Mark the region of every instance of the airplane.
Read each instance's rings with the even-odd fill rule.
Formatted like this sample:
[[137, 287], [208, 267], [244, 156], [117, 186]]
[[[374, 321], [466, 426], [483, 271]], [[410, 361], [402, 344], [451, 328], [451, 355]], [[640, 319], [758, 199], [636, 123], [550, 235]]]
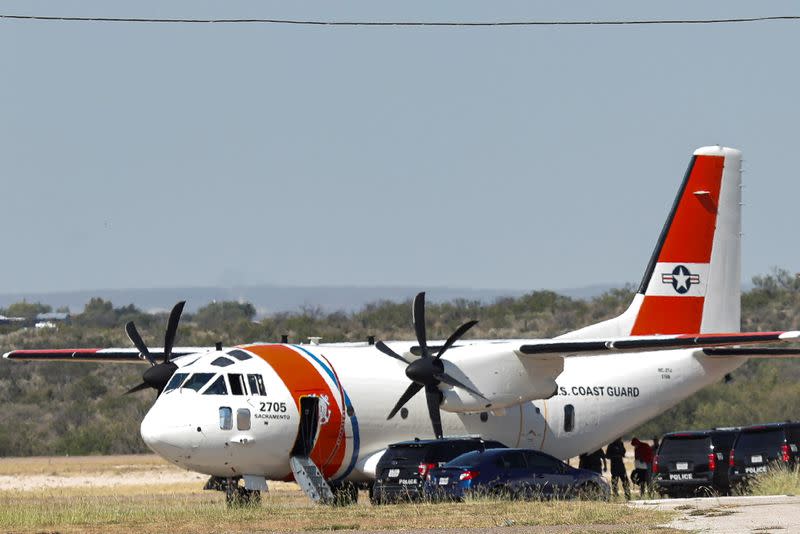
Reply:
[[740, 333], [741, 151], [713, 145], [696, 149], [630, 307], [619, 316], [549, 339], [462, 340], [475, 321], [466, 322], [445, 341], [427, 341], [424, 292], [415, 297], [411, 314], [416, 340], [326, 344], [248, 343], [232, 347], [197, 348], [173, 346], [183, 303], [178, 303], [170, 314], [163, 348], [149, 350], [132, 322], [125, 329], [135, 348], [16, 350], [3, 355], [8, 360], [39, 361], [149, 362], [140, 384], [127, 393], [152, 388], [159, 394], [140, 425], [142, 439], [155, 453], [183, 468], [212, 476], [208, 483], [227, 492], [229, 503], [239, 495], [250, 496], [268, 488], [267, 480], [297, 480], [312, 499], [324, 502], [374, 480], [376, 465], [390, 443], [417, 438], [477, 435], [513, 446], [541, 450], [564, 460], [594, 450], [629, 432], [753, 358], [800, 356], [800, 348], [763, 346], [800, 339], [800, 331]]

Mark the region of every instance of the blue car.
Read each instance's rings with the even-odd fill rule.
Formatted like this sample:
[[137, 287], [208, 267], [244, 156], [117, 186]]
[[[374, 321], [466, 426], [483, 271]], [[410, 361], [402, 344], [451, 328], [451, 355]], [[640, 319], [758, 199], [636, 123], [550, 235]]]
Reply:
[[594, 472], [572, 467], [554, 457], [539, 451], [524, 449], [485, 449], [462, 454], [443, 466], [431, 470], [425, 484], [426, 494], [433, 499], [462, 499], [468, 495], [483, 494], [505, 496], [512, 498], [573, 498], [578, 497], [608, 499], [609, 486], [602, 476]]

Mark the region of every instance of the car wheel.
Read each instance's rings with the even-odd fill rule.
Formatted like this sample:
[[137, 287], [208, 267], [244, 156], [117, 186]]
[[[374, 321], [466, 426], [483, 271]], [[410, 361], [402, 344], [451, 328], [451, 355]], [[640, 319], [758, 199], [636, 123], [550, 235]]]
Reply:
[[382, 492], [380, 488], [376, 488], [375, 485], [371, 485], [369, 492], [369, 497], [371, 504], [376, 505], [381, 505], [385, 503], [384, 498], [383, 500]]

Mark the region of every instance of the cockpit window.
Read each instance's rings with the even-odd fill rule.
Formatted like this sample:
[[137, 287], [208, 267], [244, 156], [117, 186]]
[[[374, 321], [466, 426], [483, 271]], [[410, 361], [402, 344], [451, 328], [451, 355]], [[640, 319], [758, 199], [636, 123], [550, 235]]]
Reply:
[[251, 395], [255, 395], [266, 396], [266, 392], [262, 376], [261, 375], [249, 374], [248, 377], [248, 381]]
[[193, 375], [183, 384], [182, 389], [192, 389], [198, 392], [205, 384], [209, 382], [214, 375], [213, 373], [197, 373]]
[[165, 392], [173, 390], [179, 387], [181, 383], [185, 380], [189, 373], [175, 373], [172, 377], [165, 388]]
[[229, 374], [228, 377], [229, 377], [231, 393], [233, 395], [246, 395], [245, 388], [243, 377], [241, 374]]
[[227, 395], [227, 388], [225, 384], [224, 378], [221, 374], [203, 393], [205, 395]]
[[231, 365], [235, 364], [234, 363], [233, 361], [227, 358], [222, 357], [218, 357], [213, 362], [212, 360], [211, 365], [217, 366], [224, 367]]
[[252, 358], [252, 356], [247, 353], [243, 351], [238, 349], [230, 350], [227, 354], [241, 361], [247, 360]]

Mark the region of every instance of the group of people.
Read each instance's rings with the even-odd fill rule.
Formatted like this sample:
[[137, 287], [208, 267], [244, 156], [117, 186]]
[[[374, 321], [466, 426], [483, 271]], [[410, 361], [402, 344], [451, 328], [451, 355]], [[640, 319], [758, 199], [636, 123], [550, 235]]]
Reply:
[[[600, 473], [608, 471], [607, 460], [610, 465], [612, 491], [615, 496], [619, 494], [618, 484], [622, 486], [626, 498], [631, 499], [630, 484], [624, 462], [626, 450], [621, 438], [619, 438], [607, 446], [606, 450], [599, 449], [593, 452], [580, 455], [579, 460], [579, 467]], [[634, 468], [630, 476], [630, 481], [638, 485], [642, 495], [649, 491], [650, 485], [654, 451], [658, 449], [659, 443], [657, 438], [653, 438], [653, 446], [634, 437], [631, 441], [634, 451]]]

